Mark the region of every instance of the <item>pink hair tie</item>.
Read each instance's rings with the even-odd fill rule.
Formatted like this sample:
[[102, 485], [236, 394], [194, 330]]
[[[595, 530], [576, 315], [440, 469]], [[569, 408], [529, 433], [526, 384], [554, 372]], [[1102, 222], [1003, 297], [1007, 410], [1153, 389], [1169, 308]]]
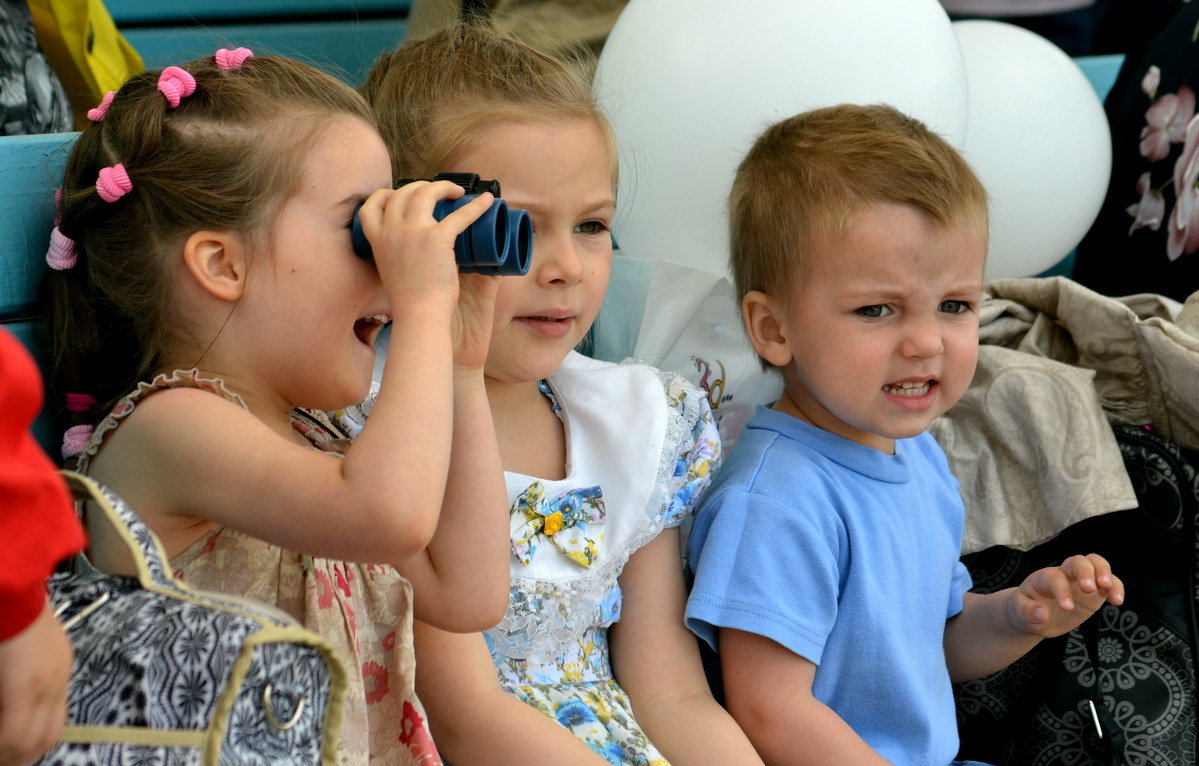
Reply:
[[77, 264], [77, 253], [74, 240], [61, 233], [60, 229], [56, 225], [52, 230], [50, 237], [50, 244], [46, 254], [46, 261], [50, 268], [59, 271], [71, 269]]
[[218, 67], [223, 70], [235, 70], [240, 68], [247, 59], [252, 58], [254, 54], [250, 49], [243, 47], [239, 47], [233, 50], [222, 48], [216, 51], [215, 56], [215, 60]]
[[96, 184], [97, 194], [106, 202], [115, 202], [127, 193], [132, 190], [133, 186], [124, 165], [119, 163], [113, 166], [101, 168], [99, 172]]
[[66, 409], [71, 412], [80, 413], [85, 412], [97, 403], [94, 397], [85, 393], [65, 393]]
[[171, 109], [178, 107], [182, 99], [192, 95], [196, 89], [196, 82], [193, 76], [185, 70], [176, 66], [169, 66], [161, 72], [157, 85], [157, 88], [166, 98]]
[[91, 437], [94, 432], [94, 427], [90, 425], [81, 425], [69, 428], [64, 432], [61, 451], [63, 458], [69, 458], [74, 457], [82, 453]]
[[103, 120], [116, 94], [115, 91], [108, 91], [103, 97], [98, 106], [87, 111], [87, 118], [93, 122], [99, 122]]

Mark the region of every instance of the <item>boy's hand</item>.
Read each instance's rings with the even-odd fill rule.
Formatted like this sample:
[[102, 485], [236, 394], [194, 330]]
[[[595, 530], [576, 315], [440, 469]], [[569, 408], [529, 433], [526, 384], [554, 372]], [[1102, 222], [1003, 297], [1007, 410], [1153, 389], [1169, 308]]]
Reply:
[[1060, 567], [1048, 567], [1032, 573], [1009, 597], [1007, 607], [1009, 621], [1015, 630], [1047, 638], [1059, 636], [1075, 628], [1093, 614], [1106, 600], [1116, 606], [1124, 602], [1124, 587], [1120, 579], [1113, 574], [1107, 560], [1097, 554], [1071, 556]]
[[53, 614], [53, 610], [48, 602], [40, 616], [22, 632], [0, 643], [0, 766], [29, 763], [41, 757], [58, 739], [66, 720], [66, 688], [72, 668], [72, 650], [69, 640]]

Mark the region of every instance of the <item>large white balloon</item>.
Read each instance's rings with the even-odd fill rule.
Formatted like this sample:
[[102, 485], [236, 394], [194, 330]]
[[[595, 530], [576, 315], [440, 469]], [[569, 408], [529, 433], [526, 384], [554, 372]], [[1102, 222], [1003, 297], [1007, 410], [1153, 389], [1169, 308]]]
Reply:
[[614, 233], [624, 253], [643, 258], [666, 258], [722, 274], [727, 271], [726, 201], [736, 167], [754, 140], [768, 125], [804, 110], [841, 103], [887, 103], [925, 122], [959, 147], [966, 128], [966, 77], [952, 26], [936, 0], [631, 0], [608, 38], [598, 64], [595, 91], [613, 120], [621, 155], [620, 209]]
[[991, 236], [987, 269], [987, 278], [1035, 276], [1059, 262], [1078, 244], [1093, 222], [1105, 198], [1112, 162], [1110, 134], [1104, 108], [1085, 75], [1065, 53], [1043, 38], [1021, 28], [994, 21], [963, 21], [952, 24], [961, 47], [969, 88], [968, 123], [963, 153], [989, 191]]

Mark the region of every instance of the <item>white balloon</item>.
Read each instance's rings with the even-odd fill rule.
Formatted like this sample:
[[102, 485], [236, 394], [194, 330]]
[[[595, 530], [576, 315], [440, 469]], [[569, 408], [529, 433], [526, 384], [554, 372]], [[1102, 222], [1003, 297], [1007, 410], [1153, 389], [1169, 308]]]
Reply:
[[613, 121], [621, 156], [620, 210], [614, 232], [624, 254], [645, 258], [665, 258], [721, 274], [727, 271], [727, 197], [736, 168], [754, 140], [769, 125], [804, 110], [841, 103], [887, 103], [925, 122], [959, 147], [966, 127], [966, 78], [954, 32], [938, 0], [631, 0], [610, 34], [597, 66], [596, 93]]
[[963, 54], [969, 89], [968, 123], [963, 153], [987, 188], [990, 198], [990, 238], [987, 279], [1034, 276], [1055, 265], [1075, 247], [1089, 229], [1102, 205], [1109, 181], [1112, 159], [1110, 132], [1103, 106], [1089, 81], [1069, 56], [1044, 38], [1016, 26], [994, 21], [962, 21], [952, 24]]

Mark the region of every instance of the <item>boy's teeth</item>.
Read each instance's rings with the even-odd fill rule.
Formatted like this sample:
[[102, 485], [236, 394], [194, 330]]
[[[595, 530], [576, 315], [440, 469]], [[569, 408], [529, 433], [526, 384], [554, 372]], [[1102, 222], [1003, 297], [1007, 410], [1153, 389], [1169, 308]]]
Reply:
[[918, 397], [927, 394], [930, 388], [930, 382], [915, 382], [908, 381], [900, 383], [884, 385], [884, 391], [893, 395], [913, 397]]

